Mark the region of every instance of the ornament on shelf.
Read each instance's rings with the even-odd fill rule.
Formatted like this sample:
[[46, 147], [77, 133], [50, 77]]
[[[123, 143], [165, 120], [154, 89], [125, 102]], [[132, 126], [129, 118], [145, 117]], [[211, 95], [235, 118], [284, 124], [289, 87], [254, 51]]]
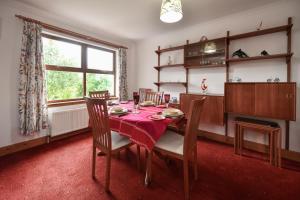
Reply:
[[261, 56], [268, 56], [270, 54], [265, 50], [264, 49], [261, 53]]
[[239, 77], [234, 77], [233, 83], [234, 82], [242, 82], [242, 79]]
[[272, 82], [273, 81], [272, 77], [271, 77], [267, 79], [267, 82]]
[[201, 84], [201, 89], [203, 94], [206, 94], [208, 89], [208, 85], [206, 84], [206, 80], [208, 79], [204, 78], [203, 77]]
[[205, 36], [203, 36], [200, 38], [200, 42], [207, 41], [209, 39]]
[[263, 24], [262, 20], [257, 28], [257, 31], [261, 30]]
[[247, 54], [240, 49], [236, 51], [232, 54], [232, 57], [238, 56], [240, 58], [244, 58], [249, 57]]
[[275, 77], [274, 80], [274, 82], [280, 82], [280, 81], [279, 77]]
[[172, 63], [172, 61], [171, 56], [168, 56], [168, 65], [171, 65]]

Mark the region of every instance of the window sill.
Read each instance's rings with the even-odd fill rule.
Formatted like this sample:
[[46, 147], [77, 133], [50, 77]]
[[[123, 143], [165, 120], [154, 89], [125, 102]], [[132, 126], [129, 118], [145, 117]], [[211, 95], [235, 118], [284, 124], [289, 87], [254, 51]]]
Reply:
[[[48, 107], [57, 107], [66, 106], [80, 104], [85, 104], [85, 100], [83, 99], [81, 100], [74, 100], [58, 102], [48, 102]], [[120, 98], [113, 96], [109, 98], [111, 99], [109, 100], [117, 100]]]
[[61, 102], [57, 102], [53, 103], [55, 102], [50, 103], [49, 101], [48, 106], [49, 107], [57, 107], [66, 106], [80, 104], [85, 104], [85, 100], [77, 100], [75, 101], [69, 101]]

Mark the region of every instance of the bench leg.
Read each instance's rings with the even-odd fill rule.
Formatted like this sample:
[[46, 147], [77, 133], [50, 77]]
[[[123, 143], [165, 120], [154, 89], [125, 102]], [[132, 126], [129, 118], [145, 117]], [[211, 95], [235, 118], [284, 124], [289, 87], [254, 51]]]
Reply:
[[238, 126], [239, 125], [235, 124], [235, 128], [234, 143], [234, 151], [236, 155], [238, 152]]
[[281, 153], [282, 147], [281, 148], [282, 139], [281, 130], [278, 130], [277, 134], [278, 140], [278, 167], [281, 168], [281, 161], [282, 161], [281, 157]]
[[273, 148], [274, 140], [273, 132], [271, 131], [269, 134], [269, 161], [271, 165], [273, 164], [274, 150]]
[[244, 138], [244, 129], [241, 127], [239, 127], [239, 154], [242, 155], [242, 151], [244, 144], [243, 146]]

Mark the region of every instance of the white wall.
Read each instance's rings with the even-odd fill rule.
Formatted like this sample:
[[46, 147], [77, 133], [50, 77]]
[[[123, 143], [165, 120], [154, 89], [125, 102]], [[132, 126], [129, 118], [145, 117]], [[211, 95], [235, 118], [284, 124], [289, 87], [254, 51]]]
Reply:
[[[262, 19], [263, 21], [263, 28], [265, 28], [287, 24], [287, 18], [292, 16], [294, 25], [292, 35], [292, 50], [294, 53], [292, 60], [292, 80], [297, 82], [297, 122], [291, 122], [290, 137], [290, 149], [296, 151], [300, 152], [300, 59], [300, 30], [300, 15], [299, 11], [300, 5], [300, 1], [294, 0], [289, 0], [285, 1], [279, 1], [262, 7], [231, 15], [203, 23], [181, 30], [138, 41], [136, 50], [137, 78], [136, 89], [140, 87], [150, 87], [156, 90], [156, 86], [152, 83], [157, 80], [157, 71], [152, 68], [157, 64], [157, 56], [154, 52], [159, 45], [163, 48], [184, 44], [187, 39], [192, 43], [200, 40], [201, 36], [205, 35], [210, 39], [226, 36], [226, 31], [229, 30], [231, 35], [247, 32], [255, 30]], [[270, 77], [279, 77], [282, 81], [286, 81], [286, 65], [284, 60], [279, 60], [253, 62], [236, 64], [232, 64], [230, 68], [230, 78], [241, 77], [243, 81], [261, 81], [265, 82]], [[271, 54], [278, 53], [286, 53], [286, 37], [285, 33], [279, 33], [277, 34], [269, 35], [232, 42], [230, 46], [230, 51], [232, 52], [237, 49], [241, 48], [247, 52], [250, 56], [258, 55], [264, 48]], [[208, 78], [209, 92], [214, 93], [224, 93], [225, 72], [225, 68], [217, 68], [209, 69], [196, 69], [190, 70], [190, 75], [189, 92], [200, 92], [200, 83], [203, 77]], [[161, 80], [170, 81], [174, 81], [185, 80], [185, 74], [183, 69], [164, 69], [161, 73]], [[180, 92], [185, 92], [183, 86], [164, 86], [161, 90], [178, 97]], [[202, 125], [202, 129], [215, 132], [224, 135], [224, 127]], [[182, 63], [183, 55], [183, 51], [176, 51], [171, 54], [173, 60], [178, 63]], [[247, 135], [247, 139], [261, 143], [266, 142], [266, 139], [259, 135], [251, 136]], [[232, 121], [230, 119], [229, 134], [233, 136], [233, 130]], [[168, 55], [163, 55], [161, 64], [166, 64]], [[284, 132], [284, 122], [278, 121], [283, 128]]]
[[[0, 5], [0, 67], [1, 71], [0, 76], [1, 99], [0, 108], [0, 147], [42, 136], [43, 134], [31, 137], [26, 137], [20, 136], [18, 128], [18, 71], [20, 54], [21, 42], [22, 22], [14, 16], [15, 14], [19, 14], [46, 22], [64, 28], [80, 33], [92, 36], [97, 38], [126, 46], [129, 48], [128, 53], [128, 84], [130, 94], [133, 90], [133, 87], [136, 82], [134, 72], [135, 71], [134, 67], [135, 45], [133, 41], [125, 40], [122, 38], [115, 37], [111, 35], [106, 35], [101, 32], [94, 32], [94, 30], [86, 30], [83, 24], [76, 24], [63, 20], [58, 16], [54, 16], [48, 13], [36, 9], [18, 2], [6, 0], [1, 0]], [[68, 109], [65, 107], [55, 108], [58, 109]], [[49, 109], [50, 113], [54, 109]]]

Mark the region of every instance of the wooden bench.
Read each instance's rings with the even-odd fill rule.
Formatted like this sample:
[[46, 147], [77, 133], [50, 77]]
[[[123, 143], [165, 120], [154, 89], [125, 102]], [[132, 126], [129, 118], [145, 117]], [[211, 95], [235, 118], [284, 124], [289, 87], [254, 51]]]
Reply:
[[273, 122], [245, 118], [239, 117], [235, 119], [235, 131], [234, 146], [234, 150], [236, 154], [242, 155], [243, 144], [244, 140], [244, 130], [246, 129], [256, 131], [260, 133], [268, 135], [269, 139], [269, 160], [270, 164], [279, 167], [281, 167], [281, 129], [277, 123]]

